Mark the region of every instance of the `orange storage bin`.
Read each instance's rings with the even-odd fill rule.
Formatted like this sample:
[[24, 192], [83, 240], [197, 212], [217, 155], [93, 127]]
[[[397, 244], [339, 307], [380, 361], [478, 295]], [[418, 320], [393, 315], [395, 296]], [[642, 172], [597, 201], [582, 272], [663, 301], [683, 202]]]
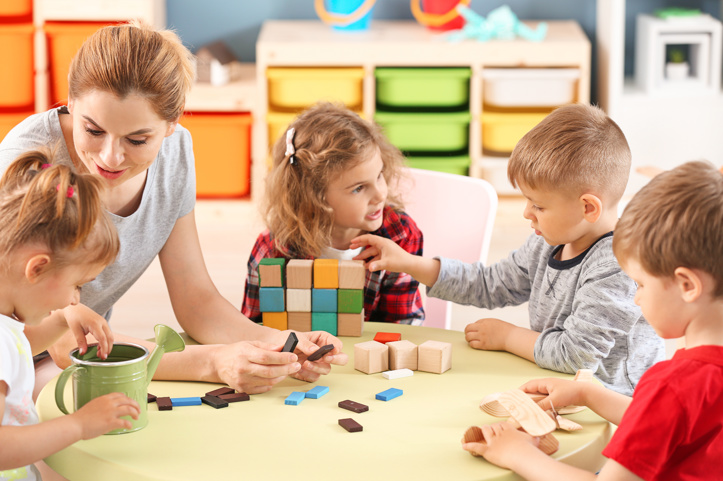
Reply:
[[197, 194], [198, 198], [218, 198], [239, 197], [247, 195], [250, 191], [251, 137], [252, 116], [247, 113], [230, 114], [222, 113], [186, 113], [180, 123], [191, 132], [193, 138], [196, 172]]
[[68, 85], [67, 80], [71, 61], [84, 41], [97, 30], [113, 23], [105, 22], [46, 22], [43, 27], [47, 38], [48, 50], [48, 68], [50, 88], [50, 105], [66, 104], [68, 97]]
[[26, 24], [8, 25], [0, 24], [0, 65], [2, 65], [2, 75], [0, 75], [0, 109], [30, 109], [34, 108], [33, 47], [33, 41], [34, 29], [32, 24]]
[[32, 20], [32, 8], [33, 0], [2, 0], [0, 3], [0, 22], [13, 22], [26, 21], [28, 22]]
[[17, 113], [12, 113], [0, 114], [0, 141], [2, 141], [9, 131], [13, 128], [19, 123], [26, 118], [34, 113], [32, 110], [27, 112]]

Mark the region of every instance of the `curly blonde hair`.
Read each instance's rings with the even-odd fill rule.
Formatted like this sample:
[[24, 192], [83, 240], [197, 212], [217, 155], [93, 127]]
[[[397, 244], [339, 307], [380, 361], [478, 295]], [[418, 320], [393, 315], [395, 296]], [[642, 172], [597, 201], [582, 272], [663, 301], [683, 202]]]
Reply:
[[275, 246], [279, 251], [290, 257], [317, 257], [323, 248], [330, 245], [331, 233], [334, 225], [333, 211], [326, 201], [326, 195], [330, 182], [345, 171], [354, 167], [379, 151], [383, 162], [383, 175], [389, 188], [386, 204], [397, 210], [403, 210], [403, 202], [394, 189], [403, 174], [404, 157], [400, 151], [389, 142], [378, 125], [364, 120], [344, 106], [328, 103], [318, 103], [300, 114], [288, 127], [296, 129], [293, 140], [295, 151], [293, 165], [286, 154], [286, 132], [277, 140], [272, 150], [272, 169], [267, 178], [267, 184], [262, 210], [266, 223], [274, 238]]

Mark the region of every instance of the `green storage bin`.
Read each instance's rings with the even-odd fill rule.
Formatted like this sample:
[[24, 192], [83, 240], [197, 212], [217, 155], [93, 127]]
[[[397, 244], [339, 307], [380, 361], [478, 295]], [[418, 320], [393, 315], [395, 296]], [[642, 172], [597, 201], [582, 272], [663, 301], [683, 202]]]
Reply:
[[375, 72], [376, 82], [376, 96], [378, 105], [392, 107], [411, 107], [444, 108], [465, 107], [469, 105], [469, 80], [471, 76], [470, 68], [377, 68]]
[[446, 152], [468, 149], [470, 112], [430, 113], [387, 112], [376, 111], [375, 120], [384, 130], [389, 140], [399, 149], [405, 151]]
[[467, 175], [471, 161], [469, 156], [454, 156], [450, 157], [409, 157], [407, 160], [407, 166], [414, 168], [435, 171], [461, 175]]

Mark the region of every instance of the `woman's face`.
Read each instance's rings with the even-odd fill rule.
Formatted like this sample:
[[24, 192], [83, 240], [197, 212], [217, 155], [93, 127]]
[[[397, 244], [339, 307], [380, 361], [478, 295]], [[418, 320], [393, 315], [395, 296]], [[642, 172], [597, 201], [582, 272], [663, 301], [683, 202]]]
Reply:
[[168, 122], [159, 117], [152, 108], [150, 102], [141, 96], [133, 94], [121, 99], [110, 93], [102, 91], [93, 91], [75, 99], [71, 99], [68, 106], [72, 115], [74, 148], [84, 166], [94, 175], [102, 178], [109, 188], [116, 187], [146, 171], [157, 156], [164, 138], [172, 134], [175, 130], [176, 122]]

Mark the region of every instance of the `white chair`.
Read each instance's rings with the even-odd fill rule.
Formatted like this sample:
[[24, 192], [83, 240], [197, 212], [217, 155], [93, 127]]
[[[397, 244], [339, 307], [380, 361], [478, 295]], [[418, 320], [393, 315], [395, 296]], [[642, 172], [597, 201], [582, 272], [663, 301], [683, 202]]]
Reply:
[[[411, 216], [423, 233], [424, 239], [423, 253], [425, 257], [439, 256], [457, 259], [470, 263], [480, 261], [486, 262], [498, 203], [497, 194], [491, 185], [485, 180], [458, 175], [410, 168], [411, 182], [403, 183], [400, 187], [405, 204], [405, 210]], [[425, 326], [449, 329], [451, 324], [452, 303], [434, 298], [426, 298], [425, 307]]]

